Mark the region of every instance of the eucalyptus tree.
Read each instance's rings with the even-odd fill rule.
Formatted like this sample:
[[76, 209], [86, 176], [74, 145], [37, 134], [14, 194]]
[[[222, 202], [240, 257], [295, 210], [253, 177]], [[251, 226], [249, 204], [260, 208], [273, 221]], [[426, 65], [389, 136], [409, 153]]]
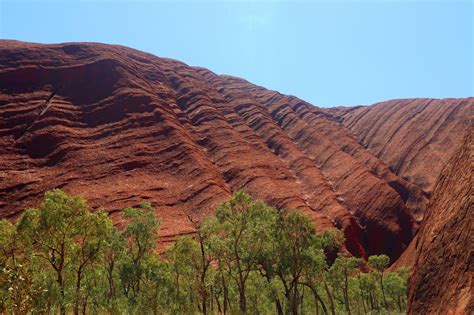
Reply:
[[322, 253], [322, 248], [319, 247], [316, 232], [308, 217], [296, 211], [291, 211], [280, 216], [278, 227], [278, 232], [276, 240], [277, 244], [277, 254], [279, 258], [276, 273], [284, 288], [284, 294], [287, 300], [287, 310], [293, 314], [298, 314], [300, 301], [299, 292], [299, 288], [304, 275], [314, 264], [318, 264]]
[[318, 315], [319, 311], [319, 306], [320, 304], [324, 314], [329, 314], [327, 303], [320, 292], [321, 286], [328, 296], [329, 308], [332, 314], [335, 314], [335, 308], [331, 291], [328, 284], [329, 278], [329, 268], [327, 256], [327, 252], [331, 253], [339, 250], [340, 246], [344, 243], [344, 236], [338, 229], [329, 229], [318, 235], [316, 244], [317, 251], [313, 261], [307, 268], [304, 274], [301, 284], [309, 288], [313, 295], [314, 299], [314, 306]]
[[407, 290], [407, 281], [409, 272], [407, 268], [403, 267], [394, 272], [388, 272], [385, 277], [384, 282], [384, 287], [392, 301], [396, 306], [401, 313], [405, 310]]
[[[207, 247], [202, 238], [196, 239], [188, 236], [178, 239], [168, 252], [168, 256], [173, 264], [173, 270], [176, 276], [175, 286], [176, 288], [176, 300], [181, 301], [181, 295], [186, 296], [185, 292], [188, 288], [188, 294], [194, 295], [187, 300], [198, 302], [197, 308], [204, 314], [208, 314], [209, 299], [211, 298], [209, 290], [210, 284], [213, 280], [211, 276], [212, 271], [211, 268], [212, 258], [209, 254]], [[185, 286], [181, 289], [181, 282], [185, 282]]]
[[275, 210], [264, 203], [260, 201], [256, 201], [249, 195], [242, 191], [238, 191], [233, 195], [232, 199], [224, 203], [218, 207], [215, 214], [214, 229], [215, 236], [212, 241], [211, 247], [215, 255], [221, 257], [222, 268], [236, 284], [239, 296], [239, 310], [244, 313], [247, 311], [247, 305], [246, 286], [250, 273], [256, 269], [256, 263], [258, 258], [266, 248], [271, 239], [277, 216]]
[[80, 294], [82, 281], [85, 269], [96, 259], [103, 243], [103, 236], [106, 230], [111, 228], [111, 223], [105, 214], [92, 214], [84, 198], [77, 196], [70, 196], [60, 190], [56, 189], [45, 193], [45, 197], [39, 208], [27, 210], [19, 220], [17, 229], [28, 247], [32, 249], [35, 257], [43, 261], [45, 265], [55, 276], [56, 283], [59, 290], [59, 306], [61, 314], [66, 314], [66, 305], [71, 302], [74, 306], [74, 313], [77, 314], [81, 297]]
[[121, 295], [117, 288], [119, 284], [119, 269], [125, 255], [124, 251], [125, 249], [125, 237], [120, 231], [114, 228], [104, 236], [104, 242], [102, 258], [100, 263], [105, 275], [107, 284], [106, 285], [107, 289], [103, 299], [107, 308], [109, 308], [111, 312], [116, 312]]
[[362, 264], [362, 259], [339, 253], [338, 256], [332, 265], [329, 271], [331, 276], [334, 287], [339, 288], [342, 292], [345, 309], [348, 314], [351, 314], [350, 299], [349, 293], [350, 287], [350, 278], [355, 274], [358, 269]]
[[385, 290], [383, 281], [384, 277], [384, 272], [387, 268], [390, 260], [388, 256], [384, 255], [374, 255], [369, 257], [368, 262], [369, 266], [373, 268], [374, 269], [378, 279], [382, 295], [383, 301], [385, 308], [388, 308], [387, 302], [385, 294]]
[[7, 220], [0, 220], [0, 313], [12, 312], [15, 311], [19, 313], [27, 313], [34, 309], [34, 299], [37, 294], [39, 287], [34, 285], [31, 269], [31, 255], [25, 248], [21, 238], [16, 229], [16, 226]]
[[158, 234], [157, 233], [159, 222], [156, 216], [154, 208], [148, 203], [143, 203], [138, 207], [125, 208], [123, 212], [123, 218], [128, 222], [123, 232], [123, 236], [125, 239], [125, 251], [122, 263], [120, 267], [120, 277], [124, 294], [129, 298], [132, 303], [136, 303], [136, 298], [140, 293], [144, 269], [144, 264], [149, 257], [153, 255], [156, 247]]

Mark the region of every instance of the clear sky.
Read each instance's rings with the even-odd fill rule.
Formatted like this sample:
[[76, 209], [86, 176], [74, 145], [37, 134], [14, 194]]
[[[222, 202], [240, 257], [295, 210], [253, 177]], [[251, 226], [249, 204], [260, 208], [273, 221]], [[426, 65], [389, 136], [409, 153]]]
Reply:
[[461, 97], [474, 96], [473, 0], [400, 0], [396, 1], [376, 0], [370, 1], [356, 0], [272, 1], [268, 0], [200, 1], [116, 1], [106, 0], [84, 1], [50, 1], [0, 0], [0, 38], [46, 43], [89, 41], [120, 44], [155, 54], [180, 60], [192, 65], [205, 67], [217, 73], [238, 76], [268, 88], [295, 95], [316, 105], [327, 106], [367, 104], [394, 98], [419, 97]]

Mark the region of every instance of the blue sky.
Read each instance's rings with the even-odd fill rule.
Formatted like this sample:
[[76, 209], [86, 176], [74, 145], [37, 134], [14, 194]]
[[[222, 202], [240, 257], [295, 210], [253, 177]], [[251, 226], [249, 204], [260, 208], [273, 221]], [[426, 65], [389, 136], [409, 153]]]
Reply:
[[228, 1], [119, 1], [104, 0], [88, 1], [48, 1], [0, 0], [0, 38], [46, 43], [88, 41], [121, 44], [162, 56], [174, 58], [192, 65], [203, 66], [217, 73], [242, 77], [252, 82], [283, 93], [292, 94], [319, 106], [328, 106], [369, 104], [387, 99], [413, 97], [465, 97], [474, 95], [473, 0], [448, 0], [428, 1], [424, 0], [372, 1], [355, 0], [299, 1], [242, 0]]

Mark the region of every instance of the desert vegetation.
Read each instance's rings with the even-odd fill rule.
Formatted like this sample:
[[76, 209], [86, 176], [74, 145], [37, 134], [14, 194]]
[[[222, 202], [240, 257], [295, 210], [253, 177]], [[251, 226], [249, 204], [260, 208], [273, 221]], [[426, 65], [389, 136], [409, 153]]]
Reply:
[[15, 223], [5, 220], [0, 221], [0, 313], [23, 314], [43, 313], [78, 314], [98, 313], [123, 314], [331, 314], [403, 313], [406, 308], [406, 287], [408, 272], [404, 268], [392, 273], [386, 270], [390, 260], [384, 255], [370, 256], [367, 261], [346, 254], [343, 248], [344, 238], [340, 231], [334, 229], [317, 233], [307, 216], [296, 211], [279, 211], [241, 191], [219, 206], [213, 214], [200, 223], [190, 220], [196, 227], [195, 235], [178, 238], [166, 251], [156, 251], [159, 221], [151, 204], [144, 203], [137, 207], [123, 209], [123, 223], [116, 227], [103, 209], [91, 211], [83, 197], [68, 195], [58, 189], [46, 193], [40, 207], [26, 210]]

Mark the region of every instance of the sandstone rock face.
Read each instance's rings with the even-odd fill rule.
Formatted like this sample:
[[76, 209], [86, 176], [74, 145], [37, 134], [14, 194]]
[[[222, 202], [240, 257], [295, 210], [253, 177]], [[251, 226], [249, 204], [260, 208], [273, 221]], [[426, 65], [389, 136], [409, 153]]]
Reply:
[[461, 145], [442, 172], [437, 182], [428, 208], [415, 243], [416, 258], [410, 283], [409, 302], [409, 314], [472, 314], [474, 310], [473, 287], [473, 275], [474, 271], [472, 239], [473, 231], [472, 182], [472, 168], [473, 132], [472, 128], [461, 143]]
[[431, 192], [442, 169], [451, 156], [454, 150], [460, 143], [462, 136], [470, 125], [474, 112], [474, 97], [462, 99], [405, 99], [383, 102], [367, 107], [339, 108], [334, 111], [343, 124], [356, 134], [360, 142], [390, 167], [396, 174], [417, 185], [426, 191]]
[[203, 68], [191, 67], [177, 61], [158, 57], [121, 46], [85, 43], [45, 45], [0, 40], [0, 217], [15, 218], [26, 208], [37, 204], [46, 190], [58, 187], [69, 193], [84, 195], [93, 207], [104, 207], [118, 224], [122, 223], [120, 209], [146, 201], [152, 202], [161, 220], [159, 233], [163, 244], [182, 234], [192, 233], [194, 228], [187, 217], [202, 219], [234, 191], [241, 188], [276, 207], [301, 211], [309, 215], [318, 229], [337, 227], [345, 232], [347, 249], [358, 256], [385, 253], [395, 260], [410, 242], [418, 227], [414, 214], [423, 214], [428, 198], [420, 187], [397, 176], [376, 156], [359, 143], [351, 131], [340, 124], [339, 112], [317, 108], [295, 97], [268, 90], [238, 78], [217, 75]]

